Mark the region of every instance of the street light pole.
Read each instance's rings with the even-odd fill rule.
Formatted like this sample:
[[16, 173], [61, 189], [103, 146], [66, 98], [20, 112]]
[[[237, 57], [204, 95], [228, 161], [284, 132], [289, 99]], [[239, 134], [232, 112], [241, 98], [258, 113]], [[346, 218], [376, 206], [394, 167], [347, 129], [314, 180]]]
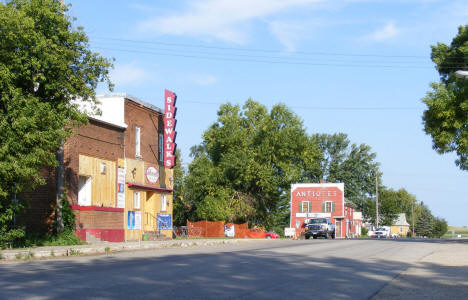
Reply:
[[378, 201], [379, 203], [378, 190], [378, 173], [376, 173], [376, 229], [378, 228], [379, 224], [379, 205]]

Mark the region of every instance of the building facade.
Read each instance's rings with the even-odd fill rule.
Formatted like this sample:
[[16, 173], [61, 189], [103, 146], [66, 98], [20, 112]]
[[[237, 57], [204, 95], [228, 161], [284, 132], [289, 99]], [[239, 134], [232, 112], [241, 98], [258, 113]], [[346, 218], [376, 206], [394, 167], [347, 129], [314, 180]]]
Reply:
[[[172, 195], [173, 173], [171, 168], [165, 168], [163, 164], [164, 121], [163, 110], [128, 94], [112, 94], [98, 97], [101, 114], [94, 114], [88, 106], [81, 107], [89, 116], [89, 124], [76, 128], [76, 134], [69, 138], [64, 145], [65, 191], [66, 198], [70, 204], [75, 216], [75, 232], [84, 241], [102, 240], [115, 242], [166, 237], [172, 238]], [[38, 200], [39, 193], [29, 195], [32, 209], [36, 206], [50, 207], [55, 201], [55, 178], [50, 175], [48, 188], [54, 191], [47, 194], [49, 199]]]
[[290, 217], [290, 227], [295, 229], [297, 233], [301, 233], [305, 232], [305, 227], [309, 219], [314, 218], [319, 218], [323, 217], [330, 218], [335, 226], [335, 238], [341, 238], [359, 236], [362, 221], [354, 206], [349, 202], [345, 201], [344, 192], [344, 183], [301, 183], [301, 184], [291, 184]]

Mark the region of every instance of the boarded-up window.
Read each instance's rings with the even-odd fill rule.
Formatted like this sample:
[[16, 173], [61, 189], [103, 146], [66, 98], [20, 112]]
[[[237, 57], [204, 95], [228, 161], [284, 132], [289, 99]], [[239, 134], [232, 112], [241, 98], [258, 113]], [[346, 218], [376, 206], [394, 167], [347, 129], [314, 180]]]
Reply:
[[164, 135], [160, 133], [158, 139], [158, 146], [159, 162], [161, 162], [162, 163], [164, 159], [163, 151]]

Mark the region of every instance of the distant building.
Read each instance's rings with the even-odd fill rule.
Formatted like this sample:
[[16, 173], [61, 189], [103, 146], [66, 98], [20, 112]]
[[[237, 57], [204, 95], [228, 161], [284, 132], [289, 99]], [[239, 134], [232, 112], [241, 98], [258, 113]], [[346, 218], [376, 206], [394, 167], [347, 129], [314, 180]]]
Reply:
[[335, 224], [335, 234], [336, 238], [354, 237], [360, 235], [362, 223], [362, 215], [356, 211], [355, 205], [345, 199], [344, 194], [344, 183], [300, 183], [291, 185], [290, 223], [290, 227], [295, 229], [297, 233], [305, 232], [305, 226], [310, 218], [331, 218], [333, 224]]
[[[127, 94], [113, 94], [98, 97], [101, 115], [89, 114], [89, 124], [76, 128], [76, 134], [70, 137], [64, 145], [65, 186], [65, 195], [75, 215], [75, 232], [83, 241], [92, 241], [99, 240], [116, 242], [128, 240], [140, 240], [144, 236], [149, 238], [172, 237], [172, 202], [173, 172], [171, 168], [165, 168], [164, 143], [164, 115], [160, 108]], [[30, 208], [23, 217], [28, 228], [37, 231], [44, 231], [54, 217], [54, 208], [56, 187], [54, 171], [49, 171], [46, 175], [48, 184], [27, 195], [30, 203]]]
[[399, 214], [398, 213], [398, 218], [393, 223], [391, 227], [391, 231], [392, 235], [396, 234], [400, 236], [407, 236], [407, 234], [410, 230], [409, 229], [409, 224], [406, 219], [406, 215], [403, 213]]

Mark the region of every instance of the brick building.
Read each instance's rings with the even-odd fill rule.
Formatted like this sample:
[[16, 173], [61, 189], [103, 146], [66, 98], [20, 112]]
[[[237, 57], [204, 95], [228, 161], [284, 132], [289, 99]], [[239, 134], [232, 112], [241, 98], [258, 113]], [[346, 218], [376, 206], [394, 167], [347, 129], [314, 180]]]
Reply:
[[355, 206], [344, 198], [344, 183], [305, 183], [301, 184], [291, 184], [290, 222], [290, 227], [295, 228], [296, 232], [301, 233], [305, 231], [305, 226], [310, 218], [318, 218], [322, 217], [330, 218], [335, 226], [335, 234], [336, 238], [341, 238], [359, 236], [360, 232], [362, 215], [356, 211]]
[[[75, 215], [75, 231], [82, 240], [101, 240], [112, 241], [139, 240], [145, 235], [152, 237], [172, 237], [172, 169], [164, 167], [163, 162], [164, 123], [163, 110], [128, 94], [114, 94], [99, 96], [101, 115], [89, 114], [89, 124], [82, 126], [76, 130], [76, 134], [69, 138], [64, 145], [65, 193]], [[30, 200], [30, 208], [25, 217], [26, 222], [30, 227], [40, 223], [44, 227], [50, 224], [55, 200], [55, 176], [52, 172], [47, 174], [48, 184], [27, 195]], [[43, 221], [46, 215], [49, 220]], [[90, 108], [82, 107], [85, 111]]]

